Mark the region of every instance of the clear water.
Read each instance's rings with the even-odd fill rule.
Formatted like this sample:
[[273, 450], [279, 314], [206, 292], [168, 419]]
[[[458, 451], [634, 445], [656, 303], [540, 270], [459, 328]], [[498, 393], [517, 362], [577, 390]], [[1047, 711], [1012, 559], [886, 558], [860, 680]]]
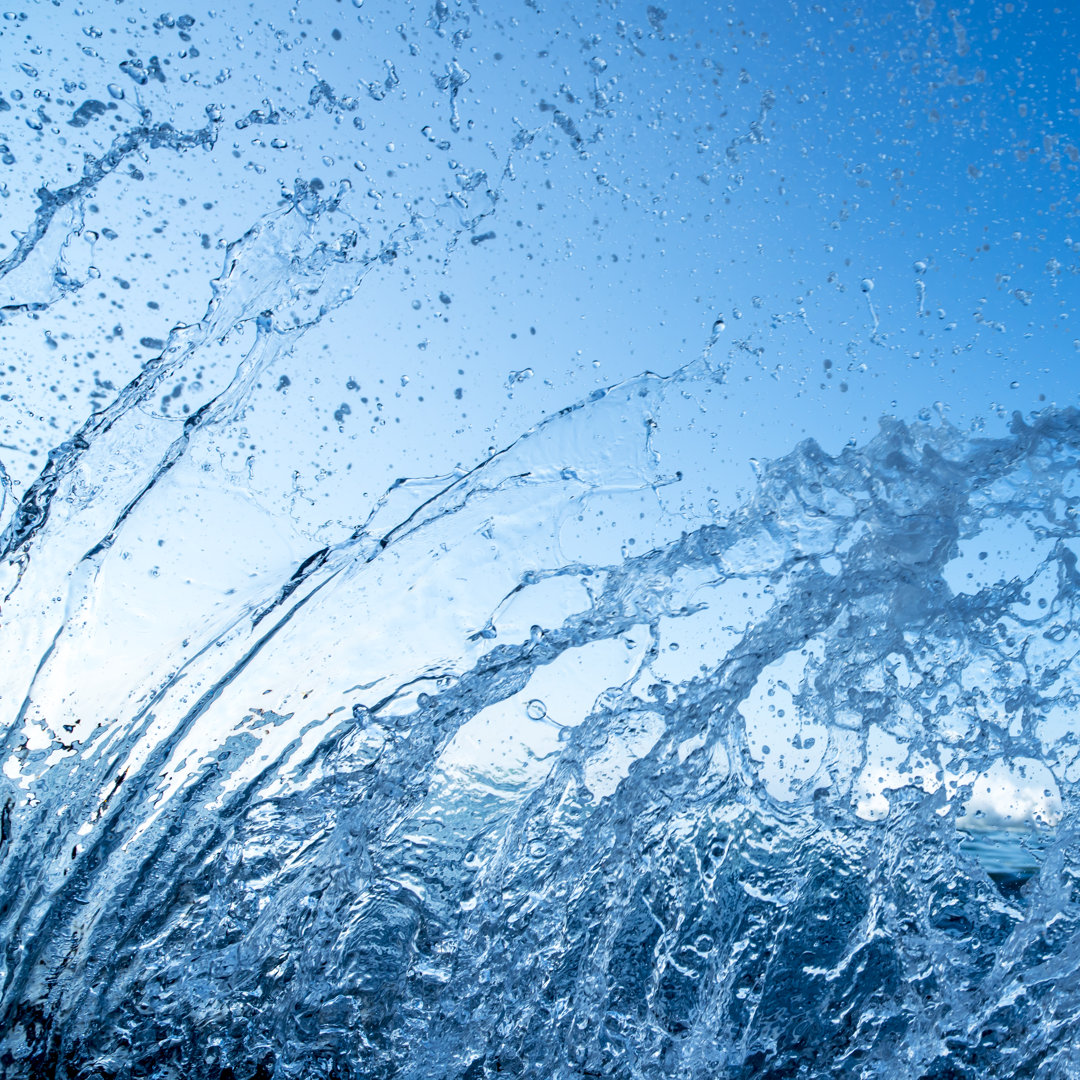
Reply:
[[[45, 8], [7, 15], [1, 46], [40, 93], [3, 91], [6, 146], [26, 183], [3, 189], [18, 234], [0, 252], [6, 356], [0, 652], [0, 1073], [6, 1077], [793, 1078], [1080, 1077], [1080, 666], [1080, 414], [1074, 407], [1068, 135], [1043, 143], [1044, 185], [943, 196], [911, 231], [895, 216], [910, 143], [938, 157], [914, 183], [921, 201], [950, 188], [957, 152], [973, 185], [1004, 142], [957, 121], [952, 144], [903, 126], [907, 99], [883, 105], [895, 78], [991, 111], [1034, 13], [909, 10], [839, 22], [821, 8], [545, 11], [529, 4], [512, 17], [457, 3], [398, 12], [355, 3], [244, 15]], [[863, 130], [851, 92], [810, 120], [794, 110], [853, 76], [814, 67], [825, 46], [874, 72], [862, 102], [885, 129]], [[967, 291], [982, 284], [966, 243], [1013, 207], [995, 286], [971, 316]], [[712, 241], [745, 270], [720, 300], [694, 280]], [[1058, 53], [1026, 51], [1026, 86], [1041, 86]], [[818, 186], [834, 166], [837, 145], [850, 186]], [[871, 208], [847, 229], [856, 194]], [[1022, 284], [1037, 255], [1039, 288]]]

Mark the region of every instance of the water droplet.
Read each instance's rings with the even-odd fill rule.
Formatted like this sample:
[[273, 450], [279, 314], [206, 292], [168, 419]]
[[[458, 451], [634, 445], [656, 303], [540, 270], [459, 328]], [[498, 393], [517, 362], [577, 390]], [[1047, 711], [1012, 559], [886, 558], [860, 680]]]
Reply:
[[874, 289], [875, 285], [873, 278], [866, 277], [860, 283], [860, 287], [863, 292], [868, 294]]
[[606, 61], [600, 57], [594, 56], [589, 62], [590, 70], [595, 74], [600, 74], [606, 70], [608, 65]]
[[545, 719], [547, 715], [547, 710], [546, 705], [541, 699], [531, 699], [526, 706], [526, 712], [530, 719], [537, 721]]

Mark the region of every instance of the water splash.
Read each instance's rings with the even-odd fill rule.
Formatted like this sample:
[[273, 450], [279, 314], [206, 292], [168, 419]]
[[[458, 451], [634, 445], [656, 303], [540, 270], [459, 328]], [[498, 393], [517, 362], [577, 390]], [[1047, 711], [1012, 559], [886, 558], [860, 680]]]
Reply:
[[[84, 285], [89, 274], [76, 274], [67, 256], [67, 250], [72, 238], [82, 235], [85, 224], [81, 204], [104, 179], [135, 154], [163, 148], [181, 152], [194, 148], [211, 148], [216, 140], [218, 123], [212, 116], [203, 128], [193, 131], [178, 131], [168, 122], [154, 122], [151, 112], [144, 108], [141, 112], [141, 122], [114, 138], [108, 150], [99, 156], [86, 155], [80, 179], [54, 191], [43, 185], [35, 190], [39, 204], [28, 227], [17, 235], [18, 241], [13, 251], [0, 261], [0, 274], [7, 296], [0, 310], [0, 322], [6, 317], [40, 309]], [[35, 260], [30, 260], [51, 230], [56, 241], [55, 248]], [[52, 227], [57, 216], [70, 209], [74, 210], [72, 219], [62, 231]]]
[[[130, 200], [137, 161], [219, 151], [177, 206], [206, 184], [231, 187], [238, 221], [202, 317], [140, 338], [150, 356], [85, 421], [34, 416], [40, 430], [64, 432], [25, 491], [0, 464], [0, 1076], [104, 1080], [116, 1077], [911, 1078], [1080, 1075], [1076, 701], [1080, 412], [1050, 409], [992, 437], [884, 418], [878, 436], [835, 453], [803, 442], [723, 512], [717, 415], [741, 362], [765, 372], [760, 333], [715, 316], [702, 359], [665, 378], [651, 374], [592, 391], [482, 461], [391, 486], [349, 519], [281, 535], [300, 481], [262, 488], [221, 452], [257, 402], [295, 383], [281, 370], [303, 339], [414, 255], [447, 271], [451, 259], [487, 260], [567, 181], [586, 213], [558, 239], [605, 228], [593, 192], [735, 252], [740, 216], [754, 258], [741, 263], [757, 292], [766, 244], [814, 236], [805, 202], [775, 221], [790, 173], [830, 207], [830, 240], [893, 165], [927, 152], [910, 120], [900, 156], [883, 141], [840, 143], [824, 112], [791, 125], [816, 76], [747, 59], [725, 83], [716, 45], [656, 6], [630, 21], [486, 23], [477, 5], [434, 4], [379, 36], [375, 19], [333, 30], [339, 58], [290, 8], [253, 25], [202, 27], [192, 15], [154, 19], [153, 31], [178, 30], [177, 51], [131, 32], [110, 61], [131, 81], [137, 116], [94, 141], [127, 98], [120, 86], [72, 82], [61, 99], [38, 48], [3, 163], [39, 161], [49, 180], [22, 185], [24, 231], [0, 264], [0, 324], [28, 327], [41, 312], [69, 313], [97, 269], [84, 215], [110, 184], [115, 225]], [[852, 269], [871, 344], [886, 346], [900, 310], [888, 300], [890, 267]], [[978, 71], [933, 74], [926, 100], [966, 79], [963, 112], [990, 109]], [[500, 392], [554, 385], [536, 368], [497, 351]], [[249, 67], [225, 106], [206, 104], [232, 76], [243, 34], [262, 69]], [[856, 185], [795, 163], [822, 141]], [[550, 232], [513, 272], [542, 270], [555, 295]], [[518, 186], [519, 219], [495, 221], [516, 164], [535, 175]], [[766, 303], [799, 328], [821, 326], [803, 298]], [[442, 320], [468, 310], [469, 274], [439, 295]], [[622, 264], [662, 239], [629, 229]], [[730, 63], [747, 56], [743, 23], [728, 22]], [[884, 59], [897, 51], [886, 39], [845, 54]], [[837, 338], [855, 371], [865, 350], [856, 337]], [[708, 313], [742, 307], [712, 294], [693, 302]], [[1034, 310], [1051, 288], [1009, 290]], [[954, 197], [949, 170], [927, 207]], [[694, 169], [673, 143], [694, 132]], [[361, 411], [345, 402], [332, 414], [340, 427]]]
[[[735, 513], [653, 541], [641, 555], [597, 562], [612, 516], [628, 528], [666, 483], [659, 446], [676, 410], [718, 378], [701, 363], [668, 378], [641, 377], [551, 419], [469, 473], [397, 488], [349, 539], [315, 553], [268, 591], [248, 592], [210, 615], [196, 604], [148, 617], [131, 605], [115, 543], [101, 543], [73, 565], [64, 612], [34, 667], [4, 677], [23, 686], [19, 723], [9, 731], [3, 813], [3, 1059], [11, 1075], [284, 1076], [865, 1076], [1070, 1075], [1076, 1069], [1076, 737], [1078, 413], [1050, 412], [995, 439], [889, 420], [871, 443], [830, 456], [810, 441], [762, 468], [758, 488]], [[110, 528], [131, 546], [137, 523], [183, 494], [183, 464], [175, 453]], [[1005, 537], [1015, 555], [1010, 576], [995, 576], [982, 554]], [[16, 599], [51, 583], [25, 571]]]

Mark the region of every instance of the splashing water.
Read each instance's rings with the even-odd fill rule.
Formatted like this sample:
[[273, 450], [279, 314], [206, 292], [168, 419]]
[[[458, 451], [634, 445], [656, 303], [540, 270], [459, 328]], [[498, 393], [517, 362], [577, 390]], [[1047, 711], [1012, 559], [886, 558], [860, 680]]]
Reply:
[[[779, 356], [848, 356], [841, 394], [878, 358], [952, 364], [1006, 329], [999, 298], [1039, 314], [1040, 347], [1065, 325], [1065, 263], [1051, 256], [1040, 289], [977, 275], [986, 236], [915, 262], [914, 331], [898, 325], [897, 268], [843, 246], [845, 223], [882, 190], [891, 230], [911, 177], [916, 124], [896, 111], [904, 153], [874, 135], [893, 87], [867, 82], [864, 114], [798, 111], [830, 93], [803, 35], [841, 42], [823, 9], [763, 20], [792, 68], [749, 59], [743, 22], [707, 32], [659, 8], [596, 14], [588, 38], [552, 19], [487, 21], [475, 2], [360, 15], [358, 0], [327, 46], [290, 5], [250, 26], [164, 14], [122, 40], [118, 80], [79, 104], [46, 84], [46, 48], [20, 67], [27, 89], [1, 96], [3, 165], [31, 161], [53, 179], [0, 190], [24, 217], [0, 261], [0, 327], [29, 328], [43, 312], [69, 318], [113, 268], [93, 334], [119, 316], [134, 255], [108, 254], [136, 182], [156, 181], [211, 250], [192, 192], [208, 183], [192, 159], [218, 151], [220, 266], [202, 316], [137, 338], [149, 353], [77, 354], [102, 365], [89, 418], [69, 401], [51, 417], [5, 372], [19, 446], [51, 446], [43, 465], [0, 466], [0, 1077], [33, 1080], [352, 1078], [708, 1080], [964, 1080], [1080, 1077], [1080, 752], [1074, 716], [1080, 697], [1080, 411], [1050, 406], [990, 435], [884, 417], [876, 435], [832, 453], [812, 440], [759, 465], [751, 489], [731, 498], [715, 445], [738, 440], [734, 380], [784, 371], [762, 342], [782, 324], [793, 334]], [[332, 438], [280, 439], [320, 414], [280, 407], [333, 324], [336, 354], [380, 348], [377, 325], [359, 346], [333, 318], [395, 273], [406, 274], [424, 356], [436, 329], [527, 270], [507, 309], [545, 287], [562, 323], [576, 321], [553, 249], [573, 233], [590, 278], [657, 246], [686, 247], [679, 293], [709, 259], [699, 237], [751, 252], [749, 316], [700, 289], [711, 335], [699, 360], [675, 348], [664, 371], [569, 391], [539, 345], [524, 358], [472, 326], [457, 344], [488, 353], [499, 395], [530, 411], [469, 418], [493, 443], [480, 464], [339, 496], [350, 509], [326, 520], [294, 457], [333, 458]], [[927, 103], [944, 86], [956, 121], [1007, 96], [984, 72], [955, 11], [950, 30], [921, 4], [899, 52], [924, 48]], [[818, 259], [801, 250], [797, 289], [758, 279], [766, 251], [813, 232], [807, 197], [852, 270], [820, 272], [835, 295], [807, 302]], [[1042, 144], [1047, 220], [1067, 199], [1075, 148], [1009, 114], [1020, 171]], [[366, 407], [375, 433], [387, 421], [370, 385], [400, 359], [391, 347], [325, 411], [342, 434]], [[961, 235], [952, 172], [919, 181], [924, 234]], [[889, 68], [880, 29], [852, 21], [845, 61]], [[563, 186], [564, 219], [511, 264], [506, 236], [528, 233]], [[938, 306], [949, 261], [963, 269], [954, 306], [973, 310], [974, 330]], [[443, 338], [438, 364], [394, 368], [391, 386], [416, 390], [455, 349]], [[642, 279], [612, 277], [638, 289], [607, 313], [635, 340]], [[1031, 238], [994, 236], [994, 258], [1030, 261]], [[80, 23], [82, 55], [96, 63], [114, 35]], [[222, 56], [248, 72], [224, 106], [206, 98], [233, 77]], [[459, 414], [433, 425], [445, 469]], [[598, 249], [616, 206], [628, 239]], [[423, 304], [416, 280], [425, 261], [442, 267]], [[823, 129], [831, 160], [802, 165]], [[1001, 341], [1029, 342], [1034, 321]]]
[[[7, 624], [36, 662], [4, 671], [5, 699], [23, 701], [7, 740], [3, 804], [3, 1061], [12, 1076], [271, 1076], [876, 1076], [1075, 1075], [1077, 992], [1076, 687], [1080, 414], [1052, 411], [995, 439], [889, 420], [871, 443], [830, 456], [811, 441], [762, 468], [757, 489], [735, 513], [653, 541], [642, 553], [600, 562], [594, 524], [638, 511], [665, 490], [659, 442], [678, 406], [709, 391], [720, 375], [699, 363], [668, 379], [635, 379], [547, 421], [468, 474], [392, 490], [366, 525], [285, 575], [272, 595], [237, 595], [230, 610], [156, 607], [153, 594], [122, 587], [127, 568], [114, 541], [189, 493], [202, 431], [217, 422], [213, 404], [186, 425], [148, 481], [119, 472], [122, 512], [96, 544], [56, 516], [60, 493], [69, 514], [90, 456], [133, 414], [129, 408], [56, 458], [50, 494], [29, 493], [6, 535], [15, 615], [55, 589], [63, 595], [50, 627]], [[986, 551], [1004, 538], [1027, 565], [1003, 578]], [[87, 549], [67, 569], [64, 539]]]

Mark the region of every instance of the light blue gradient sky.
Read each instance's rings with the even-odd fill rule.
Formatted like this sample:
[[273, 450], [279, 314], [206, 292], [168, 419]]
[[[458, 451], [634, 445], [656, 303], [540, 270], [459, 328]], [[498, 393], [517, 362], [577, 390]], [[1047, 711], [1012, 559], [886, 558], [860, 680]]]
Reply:
[[[413, 7], [322, 2], [192, 10], [188, 38], [130, 4], [29, 4], [2, 25], [0, 138], [14, 155], [1, 208], [5, 234], [30, 224], [38, 184], [58, 190], [135, 118], [135, 100], [180, 130], [202, 127], [208, 106], [223, 110], [213, 150], [156, 150], [129, 159], [84, 200], [85, 227], [101, 237], [68, 245], [76, 279], [96, 264], [101, 276], [35, 315], [12, 315], [0, 330], [5, 357], [2, 461], [21, 484], [85, 417], [94, 373], [120, 387], [175, 326], [201, 317], [228, 241], [236, 240], [301, 180], [353, 185], [344, 207], [376, 244], [416, 210], [431, 230], [392, 264], [376, 266], [351, 301], [325, 317], [270, 374], [222, 457], [250, 455], [272, 503], [297, 483], [314, 507], [297, 528], [312, 536], [327, 522], [356, 523], [393, 479], [469, 466], [549, 413], [643, 370], [668, 373], [700, 356], [721, 317], [710, 363], [726, 372], [721, 404], [709, 404], [715, 451], [706, 469], [726, 502], [750, 479], [749, 459], [776, 456], [808, 434], [832, 449], [872, 433], [883, 413], [908, 419], [936, 409], [963, 426], [1076, 399], [1078, 264], [1078, 16], [1065, 6], [973, 4], [950, 13], [935, 4], [688, 4], [659, 15], [643, 4]], [[47, 274], [66, 221], [54, 220], [38, 267], [24, 266], [4, 300], [47, 301], [56, 294]], [[155, 55], [167, 80], [138, 86], [118, 65]], [[118, 108], [73, 129], [73, 109], [90, 98]], [[223, 347], [206, 385], [230, 375], [239, 353]], [[458, 89], [454, 122], [446, 73], [454, 62], [470, 76]], [[311, 98], [321, 78], [355, 109]], [[244, 123], [252, 110], [279, 111], [278, 124]], [[198, 397], [188, 389], [170, 404], [170, 416]]]

